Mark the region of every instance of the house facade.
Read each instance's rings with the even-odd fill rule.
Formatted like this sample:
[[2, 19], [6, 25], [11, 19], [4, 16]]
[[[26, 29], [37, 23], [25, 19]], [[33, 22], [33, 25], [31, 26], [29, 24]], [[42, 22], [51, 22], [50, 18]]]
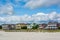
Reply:
[[15, 29], [15, 24], [2, 24], [2, 29], [7, 30], [11, 30]]
[[8, 24], [2, 24], [2, 29], [7, 30], [5, 29], [9, 29], [8, 26]]
[[16, 29], [22, 29], [20, 28], [25, 26], [27, 27], [31, 24], [24, 23], [18, 23], [20, 24], [16, 24]]
[[31, 25], [30, 23], [27, 27], [27, 29], [32, 29], [32, 26], [34, 26], [33, 23]]
[[60, 23], [57, 24], [58, 29], [60, 29]]
[[39, 29], [44, 29], [47, 25], [48, 24], [39, 24]]
[[45, 28], [46, 29], [58, 29], [57, 24], [57, 22], [49, 22]]

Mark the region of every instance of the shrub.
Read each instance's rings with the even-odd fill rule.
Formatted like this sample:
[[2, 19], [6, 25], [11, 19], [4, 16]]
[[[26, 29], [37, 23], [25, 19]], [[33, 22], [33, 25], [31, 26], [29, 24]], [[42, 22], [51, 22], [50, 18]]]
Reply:
[[2, 26], [0, 26], [0, 29], [2, 29]]
[[31, 28], [33, 29], [37, 29], [39, 26], [40, 25], [35, 25]]
[[25, 27], [21, 27], [21, 29], [27, 29], [27, 26], [23, 26]]
[[57, 28], [60, 29], [60, 27]]

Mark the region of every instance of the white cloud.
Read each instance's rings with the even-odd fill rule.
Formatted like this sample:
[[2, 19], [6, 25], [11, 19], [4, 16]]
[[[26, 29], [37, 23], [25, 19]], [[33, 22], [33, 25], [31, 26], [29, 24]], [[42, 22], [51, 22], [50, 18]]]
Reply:
[[53, 20], [54, 18], [55, 20], [58, 14], [56, 12], [52, 12], [48, 15], [49, 17], [49, 19]]
[[7, 23], [19, 23], [24, 22], [28, 22], [32, 20], [31, 16], [25, 15], [21, 16], [12, 16], [0, 17], [0, 22]]
[[[13, 0], [14, 2], [13, 4], [10, 0], [6, 0], [7, 3], [11, 3], [12, 5], [16, 7], [16, 6], [19, 7], [27, 7], [32, 9], [37, 8], [43, 6], [49, 6], [55, 4], [56, 4], [60, 6], [60, 0]], [[20, 5], [20, 2], [24, 2], [25, 4], [24, 5]], [[11, 5], [10, 4], [10, 6], [11, 6]]]
[[[44, 4], [44, 0], [30, 0], [32, 1], [28, 1], [25, 5], [25, 7], [28, 7], [32, 9], [40, 6], [43, 4]], [[45, 0], [45, 1], [46, 1], [47, 0]]]
[[13, 16], [15, 15], [12, 16], [0, 17], [0, 22], [7, 23], [19, 23], [26, 22], [24, 23], [28, 22], [32, 22], [30, 21], [36, 22], [43, 21], [54, 20], [55, 22], [55, 20], [59, 22], [60, 22], [60, 14], [57, 14], [57, 12], [52, 12], [47, 14], [45, 13], [40, 13], [34, 14], [31, 16], [27, 15], [19, 16]]
[[0, 6], [0, 14], [10, 14], [8, 15], [13, 14], [13, 6], [9, 4], [5, 4], [5, 5]]
[[47, 16], [48, 18], [48, 14], [42, 13], [38, 13], [36, 14], [35, 14], [32, 16], [35, 21], [44, 21], [48, 20]]
[[32, 0], [28, 1], [25, 5], [25, 7], [31, 8], [32, 9], [43, 6], [49, 6], [55, 4], [59, 5], [58, 4], [60, 5], [59, 2], [60, 4], [60, 0]]
[[15, 2], [23, 1], [24, 2], [31, 1], [29, 0], [15, 0]]

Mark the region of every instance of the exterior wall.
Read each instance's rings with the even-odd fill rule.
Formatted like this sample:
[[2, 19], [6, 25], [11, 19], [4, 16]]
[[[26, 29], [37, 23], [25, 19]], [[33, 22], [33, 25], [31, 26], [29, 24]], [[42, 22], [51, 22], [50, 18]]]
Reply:
[[58, 29], [58, 27], [52, 26], [48, 26], [44, 29]]
[[11, 24], [11, 29], [14, 30], [15, 28], [15, 24]]
[[15, 25], [11, 24], [3, 24], [2, 27], [2, 29], [9, 30], [11, 30], [15, 29]]
[[8, 26], [9, 25], [2, 25], [2, 29], [7, 30], [5, 29], [9, 29]]
[[43, 29], [43, 28], [42, 24], [39, 24], [39, 29]]
[[21, 29], [21, 26], [17, 25], [16, 24], [16, 29]]
[[60, 23], [59, 24], [58, 22], [57, 27], [60, 27]]
[[25, 23], [21, 24], [16, 24], [16, 29], [21, 29], [21, 27], [27, 26], [28, 28], [29, 24], [23, 24]]
[[48, 26], [44, 28], [46, 29], [58, 29], [57, 24], [58, 23], [51, 23], [47, 25]]
[[33, 26], [29, 25], [28, 24], [27, 29], [31, 29], [32, 27]]
[[34, 23], [30, 24], [26, 27], [29, 29], [31, 29], [33, 25], [33, 24]]
[[39, 29], [44, 29], [47, 25], [48, 24], [39, 24]]
[[57, 26], [57, 24], [53, 23], [55, 24], [48, 24], [48, 26]]

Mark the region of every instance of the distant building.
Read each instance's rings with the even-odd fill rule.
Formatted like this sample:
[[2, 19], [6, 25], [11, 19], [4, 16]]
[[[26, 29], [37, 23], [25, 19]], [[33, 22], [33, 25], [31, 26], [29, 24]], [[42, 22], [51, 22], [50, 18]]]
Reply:
[[39, 24], [39, 29], [44, 29], [47, 25], [48, 24]]
[[49, 22], [45, 28], [46, 29], [58, 29], [57, 24], [57, 22]]
[[2, 24], [2, 29], [7, 30], [11, 30], [15, 29], [15, 24]]
[[31, 25], [30, 23], [27, 27], [27, 29], [32, 29], [32, 26], [34, 26], [33, 23]]
[[20, 28], [26, 26], [26, 27], [31, 24], [23, 23], [19, 23], [17, 24], [16, 25], [16, 29], [22, 29]]
[[60, 27], [60, 23], [59, 24], [58, 22], [57, 27]]
[[57, 24], [58, 29], [60, 29], [60, 23]]

